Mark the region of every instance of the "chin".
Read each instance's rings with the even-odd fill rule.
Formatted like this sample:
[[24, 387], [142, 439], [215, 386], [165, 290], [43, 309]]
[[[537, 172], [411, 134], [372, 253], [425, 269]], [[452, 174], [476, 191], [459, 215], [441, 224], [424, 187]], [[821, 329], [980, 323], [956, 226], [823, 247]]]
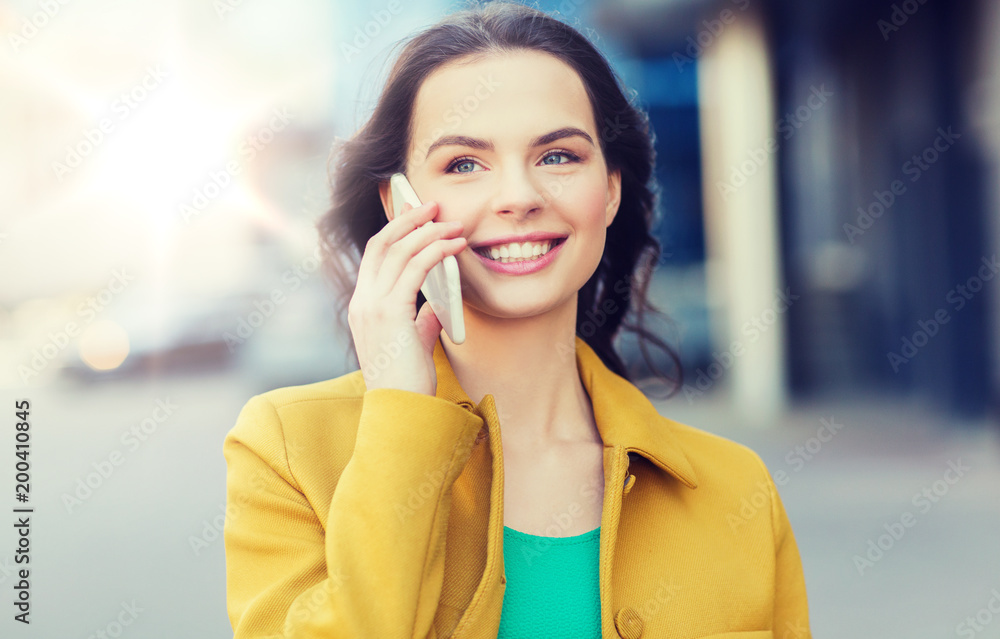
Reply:
[[[496, 319], [525, 319], [540, 316], [554, 311], [570, 300], [560, 300], [547, 295], [543, 299], [539, 298], [533, 303], [526, 301], [519, 303], [505, 303], [501, 300], [491, 301], [485, 301], [479, 298], [463, 300], [464, 304], [478, 314]], [[573, 297], [575, 301], [575, 292]]]

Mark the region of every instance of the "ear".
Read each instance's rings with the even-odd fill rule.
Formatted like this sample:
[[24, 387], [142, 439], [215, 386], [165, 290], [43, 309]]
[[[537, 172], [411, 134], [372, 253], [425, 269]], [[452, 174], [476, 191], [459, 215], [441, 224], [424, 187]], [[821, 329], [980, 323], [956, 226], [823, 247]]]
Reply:
[[608, 197], [606, 209], [606, 227], [611, 225], [616, 215], [620, 205], [621, 195], [621, 172], [619, 168], [609, 173], [608, 180]]
[[393, 207], [391, 189], [388, 181], [379, 182], [379, 193], [387, 219], [390, 221], [393, 219]]

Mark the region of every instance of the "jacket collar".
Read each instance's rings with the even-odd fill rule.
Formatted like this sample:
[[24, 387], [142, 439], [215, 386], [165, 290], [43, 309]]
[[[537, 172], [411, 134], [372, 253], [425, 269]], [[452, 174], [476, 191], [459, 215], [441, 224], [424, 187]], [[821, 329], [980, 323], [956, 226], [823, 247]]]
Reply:
[[[581, 380], [592, 402], [594, 417], [605, 447], [622, 446], [629, 452], [637, 452], [690, 488], [697, 488], [697, 476], [673, 432], [676, 423], [660, 415], [646, 396], [630, 382], [610, 370], [591, 347], [580, 336], [575, 336], [576, 361]], [[475, 411], [479, 415], [483, 415], [482, 407], [487, 395], [476, 405], [461, 387], [454, 373], [439, 336], [433, 354], [437, 379], [436, 396]]]

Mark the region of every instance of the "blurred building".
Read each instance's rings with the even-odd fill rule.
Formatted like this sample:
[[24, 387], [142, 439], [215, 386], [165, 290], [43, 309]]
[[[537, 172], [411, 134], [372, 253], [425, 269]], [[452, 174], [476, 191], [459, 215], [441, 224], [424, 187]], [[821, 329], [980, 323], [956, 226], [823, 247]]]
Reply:
[[[658, 127], [657, 151], [670, 167], [687, 166], [665, 182], [663, 239], [682, 258], [700, 260], [696, 215], [704, 226], [708, 300], [715, 301], [711, 362], [724, 362], [729, 345], [741, 341], [746, 354], [733, 357], [727, 383], [739, 404], [768, 412], [793, 398], [896, 395], [910, 397], [960, 417], [978, 418], [996, 411], [1000, 397], [1000, 265], [997, 260], [1000, 243], [1000, 6], [996, 2], [846, 1], [683, 0], [652, 2], [628, 1], [595, 5], [593, 19], [598, 31], [616, 40], [640, 63], [651, 114]], [[783, 311], [776, 302], [776, 289], [794, 296]], [[754, 332], [766, 326], [769, 335], [750, 345]], [[698, 99], [689, 89], [697, 77]]]

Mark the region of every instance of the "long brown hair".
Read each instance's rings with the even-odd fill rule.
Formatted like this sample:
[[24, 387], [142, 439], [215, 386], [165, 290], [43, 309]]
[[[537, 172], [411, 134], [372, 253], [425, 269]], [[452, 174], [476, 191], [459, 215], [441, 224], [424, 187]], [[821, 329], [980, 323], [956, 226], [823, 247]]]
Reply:
[[[592, 348], [610, 370], [631, 381], [628, 370], [612, 342], [621, 327], [635, 333], [648, 367], [672, 389], [667, 398], [681, 389], [683, 373], [678, 353], [642, 326], [645, 312], [661, 314], [647, 299], [648, 285], [661, 253], [660, 242], [649, 232], [656, 219], [657, 186], [653, 173], [655, 154], [647, 113], [626, 100], [620, 79], [600, 52], [576, 29], [538, 10], [515, 3], [493, 2], [483, 5], [474, 2], [409, 39], [392, 66], [384, 88], [370, 119], [349, 139], [336, 142], [331, 153], [332, 207], [319, 219], [318, 226], [326, 270], [338, 290], [338, 322], [347, 332], [346, 309], [353, 292], [360, 258], [369, 239], [387, 223], [377, 187], [394, 173], [403, 170], [412, 132], [412, 110], [419, 87], [436, 68], [462, 58], [475, 58], [521, 50], [535, 50], [555, 56], [579, 73], [591, 103], [609, 171], [621, 169], [621, 204], [608, 230], [604, 254], [594, 274], [579, 291], [575, 333]], [[647, 339], [664, 350], [672, 362], [676, 378], [661, 373], [653, 363], [646, 346]], [[424, 296], [418, 292], [417, 309], [424, 303]], [[627, 321], [628, 311], [634, 309], [635, 321]]]

